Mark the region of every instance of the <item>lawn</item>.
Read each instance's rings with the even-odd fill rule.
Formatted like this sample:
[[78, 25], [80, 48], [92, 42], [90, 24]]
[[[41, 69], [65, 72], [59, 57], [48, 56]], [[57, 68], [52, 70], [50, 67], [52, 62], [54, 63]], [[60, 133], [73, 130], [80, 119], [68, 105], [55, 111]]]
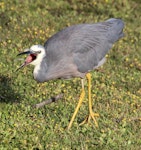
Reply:
[[[95, 150], [141, 150], [141, 4], [140, 0], [92, 0], [88, 1], [84, 0], [36, 0], [1, 0], [0, 3], [0, 150], [25, 150], [29, 149], [38, 150]], [[24, 60], [24, 57], [17, 57], [16, 55], [35, 44], [42, 44], [55, 33], [68, 26], [83, 23], [93, 23], [105, 20], [112, 17], [117, 18], [121, 18], [125, 23], [125, 37], [116, 43], [108, 54], [106, 63], [97, 70], [92, 71], [92, 88], [93, 110], [101, 116], [97, 120], [100, 128], [96, 128], [93, 122], [79, 126], [84, 119], [88, 112], [87, 85], [85, 81], [86, 96], [82, 106], [70, 130], [65, 129], [67, 126], [77, 104], [81, 90], [81, 83], [79, 78], [68, 80], [54, 80], [41, 84], [36, 82], [33, 78], [33, 66], [28, 66], [17, 72], [15, 71], [21, 64]], [[35, 104], [54, 96], [63, 93], [63, 98], [57, 102], [38, 109], [33, 107]]]

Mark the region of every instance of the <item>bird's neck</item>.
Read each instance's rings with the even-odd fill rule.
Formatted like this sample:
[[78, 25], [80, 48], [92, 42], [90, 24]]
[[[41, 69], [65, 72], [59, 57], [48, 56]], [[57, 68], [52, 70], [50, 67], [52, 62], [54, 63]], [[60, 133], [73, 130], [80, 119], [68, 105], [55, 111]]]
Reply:
[[36, 65], [34, 69], [33, 76], [34, 74], [34, 79], [39, 82], [44, 82], [46, 79], [47, 65], [47, 63], [42, 61], [42, 62]]

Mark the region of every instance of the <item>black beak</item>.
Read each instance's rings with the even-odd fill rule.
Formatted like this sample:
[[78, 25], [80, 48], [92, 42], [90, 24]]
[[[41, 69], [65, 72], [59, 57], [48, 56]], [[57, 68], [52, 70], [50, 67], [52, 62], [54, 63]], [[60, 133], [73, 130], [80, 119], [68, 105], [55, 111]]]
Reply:
[[31, 51], [29, 49], [28, 51], [22, 52], [17, 55], [17, 56], [25, 54], [31, 54]]
[[38, 54], [42, 51], [35, 51], [35, 52], [31, 50], [27, 49], [27, 51], [22, 52], [17, 55], [17, 56], [25, 54]]
[[[28, 55], [32, 53], [28, 48], [27, 51], [19, 53], [17, 56], [27, 54]], [[20, 67], [15, 70], [17, 71], [22, 68], [26, 65], [26, 62], [24, 62]]]
[[25, 63], [23, 63], [20, 67], [15, 70], [17, 73], [17, 71], [25, 66]]

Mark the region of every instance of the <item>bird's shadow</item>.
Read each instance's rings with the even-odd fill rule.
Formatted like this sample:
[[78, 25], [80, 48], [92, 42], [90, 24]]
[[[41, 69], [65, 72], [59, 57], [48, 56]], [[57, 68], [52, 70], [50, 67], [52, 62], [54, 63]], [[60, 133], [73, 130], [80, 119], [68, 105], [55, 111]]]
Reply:
[[14, 91], [13, 87], [12, 89], [13, 82], [11, 78], [9, 77], [7, 76], [9, 75], [1, 75], [0, 73], [0, 102], [11, 103], [15, 103], [19, 102], [20, 98], [20, 95]]

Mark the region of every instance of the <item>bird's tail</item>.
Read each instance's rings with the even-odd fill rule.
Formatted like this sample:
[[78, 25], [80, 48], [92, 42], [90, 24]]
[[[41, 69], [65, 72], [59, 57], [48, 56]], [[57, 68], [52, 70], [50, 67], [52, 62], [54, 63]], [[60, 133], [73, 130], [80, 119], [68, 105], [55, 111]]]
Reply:
[[110, 29], [109, 27], [108, 37], [110, 37], [110, 40], [113, 44], [115, 42], [124, 36], [123, 30], [124, 26], [124, 22], [120, 19], [110, 18], [112, 19], [109, 19], [105, 22], [109, 22], [111, 25]]

